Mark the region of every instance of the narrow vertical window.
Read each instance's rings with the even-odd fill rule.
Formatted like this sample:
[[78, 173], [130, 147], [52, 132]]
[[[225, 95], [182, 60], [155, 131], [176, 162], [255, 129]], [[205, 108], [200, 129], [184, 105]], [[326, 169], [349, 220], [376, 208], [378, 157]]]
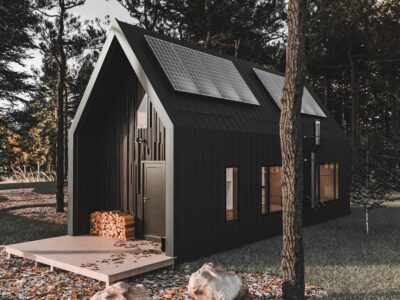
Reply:
[[137, 113], [137, 128], [140, 129], [146, 129], [148, 126], [147, 122], [148, 108], [148, 99], [147, 94], [145, 94], [138, 108]]
[[339, 199], [340, 198], [339, 193], [339, 182], [340, 184], [339, 177], [339, 165], [338, 163], [334, 165], [336, 166], [335, 170], [335, 199]]
[[329, 201], [335, 200], [339, 198], [339, 163], [332, 163], [330, 164], [324, 164], [320, 165], [319, 172], [319, 183], [320, 181], [319, 190], [319, 195], [320, 201], [324, 202]]
[[268, 213], [267, 204], [267, 194], [266, 190], [267, 186], [266, 186], [268, 178], [267, 177], [267, 169], [266, 167], [262, 167], [261, 170], [261, 202], [262, 214], [266, 214]]
[[237, 184], [238, 172], [238, 168], [226, 168], [226, 221], [231, 221], [236, 220], [238, 215], [237, 210]]

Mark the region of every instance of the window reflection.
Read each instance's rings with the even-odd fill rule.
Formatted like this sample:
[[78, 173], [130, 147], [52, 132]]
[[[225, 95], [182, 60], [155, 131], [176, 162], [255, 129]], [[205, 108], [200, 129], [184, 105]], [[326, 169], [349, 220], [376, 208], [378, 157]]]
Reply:
[[282, 187], [281, 183], [282, 179], [282, 170], [281, 166], [275, 166], [271, 167], [262, 167], [261, 171], [262, 175], [261, 184], [261, 196], [262, 214], [266, 214], [270, 212], [276, 212], [282, 210]]
[[137, 128], [140, 129], [144, 129], [148, 127], [147, 121], [148, 103], [148, 99], [147, 94], [145, 94], [141, 102], [137, 111]]
[[329, 164], [324, 164], [320, 165], [319, 172], [319, 198], [321, 202], [331, 201], [339, 198], [339, 163], [331, 163]]
[[237, 186], [238, 168], [226, 168], [226, 220], [228, 221], [232, 221], [237, 219]]

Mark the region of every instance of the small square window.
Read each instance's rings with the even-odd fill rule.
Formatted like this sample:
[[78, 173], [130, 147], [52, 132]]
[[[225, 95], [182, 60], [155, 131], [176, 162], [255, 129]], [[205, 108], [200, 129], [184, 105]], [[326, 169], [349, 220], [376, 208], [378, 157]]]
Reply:
[[237, 195], [238, 193], [237, 188], [238, 168], [230, 167], [232, 168], [226, 168], [226, 221], [230, 221], [237, 220], [238, 216], [237, 202]]

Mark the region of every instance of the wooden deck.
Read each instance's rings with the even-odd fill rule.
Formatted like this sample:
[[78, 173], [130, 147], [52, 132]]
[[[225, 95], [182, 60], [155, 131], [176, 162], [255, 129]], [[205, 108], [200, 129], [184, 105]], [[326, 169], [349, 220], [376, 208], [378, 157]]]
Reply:
[[64, 236], [10, 245], [6, 245], [6, 250], [9, 256], [13, 255], [32, 260], [39, 263], [49, 265], [51, 269], [56, 268], [72, 272], [101, 281], [106, 282], [107, 286], [117, 281], [133, 276], [165, 267], [169, 267], [174, 265], [174, 258], [165, 255], [160, 249], [160, 244], [154, 242], [142, 240], [123, 242], [119, 242], [112, 239], [94, 236]]

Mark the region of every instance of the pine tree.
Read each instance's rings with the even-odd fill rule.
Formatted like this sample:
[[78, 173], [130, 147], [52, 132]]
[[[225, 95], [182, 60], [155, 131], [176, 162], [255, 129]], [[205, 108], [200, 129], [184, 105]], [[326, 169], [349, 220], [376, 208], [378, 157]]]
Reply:
[[18, 70], [15, 66], [18, 65], [21, 69], [26, 66], [24, 60], [29, 58], [28, 50], [34, 48], [33, 37], [38, 20], [36, 16], [31, 8], [29, 0], [14, 0], [12, 1], [0, 1], [0, 92], [0, 100], [7, 101], [12, 104], [15, 104], [22, 101], [24, 102], [28, 92], [32, 91], [33, 87], [27, 80], [31, 77], [26, 72]]
[[[66, 113], [68, 94], [68, 62], [69, 60], [83, 55], [85, 49], [91, 48], [100, 45], [104, 39], [103, 31], [96, 29], [92, 23], [86, 22], [83, 25], [79, 18], [69, 13], [70, 9], [84, 4], [86, 0], [52, 0], [45, 3], [45, 6], [38, 9], [42, 14], [43, 19], [40, 40], [41, 38], [40, 47], [43, 53], [51, 55], [57, 66], [56, 113], [57, 122], [56, 153], [56, 165], [57, 191], [56, 198], [57, 204], [56, 211], [60, 212], [64, 211], [64, 192], [66, 141], [66, 117]], [[50, 12], [55, 9], [57, 10], [56, 15]]]
[[290, 0], [288, 11], [288, 42], [286, 52], [286, 63], [285, 78], [283, 90], [280, 126], [280, 133], [282, 160], [282, 168], [283, 238], [282, 260], [283, 278], [282, 292], [283, 299], [303, 299], [305, 286], [304, 279], [304, 259], [302, 218], [303, 202], [303, 152], [300, 115], [305, 75], [305, 39], [304, 34], [305, 28], [306, 0]]
[[247, 0], [231, 1], [227, 0], [215, 1], [208, 0], [200, 1], [177, 0], [165, 1], [118, 0], [119, 3], [125, 7], [133, 18], [139, 21], [138, 25], [144, 28], [200, 45], [207, 48], [216, 49], [223, 53], [262, 64], [282, 66], [284, 31], [284, 22], [286, 18], [285, 1], [281, 0], [269, 0], [265, 1]]

